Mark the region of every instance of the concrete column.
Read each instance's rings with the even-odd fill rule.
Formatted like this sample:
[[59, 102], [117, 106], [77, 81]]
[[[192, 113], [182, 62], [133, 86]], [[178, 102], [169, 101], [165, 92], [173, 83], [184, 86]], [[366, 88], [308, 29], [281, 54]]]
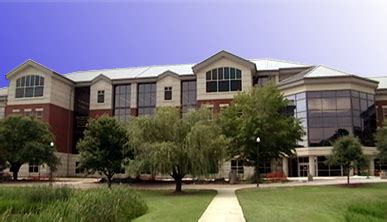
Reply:
[[309, 156], [309, 174], [313, 176], [317, 176], [315, 174], [315, 161], [316, 157], [314, 156]]
[[374, 170], [375, 168], [374, 163], [374, 159], [372, 156], [369, 161], [370, 161], [369, 164], [369, 176], [374, 176]]
[[287, 178], [289, 174], [287, 173], [289, 173], [288, 170], [289, 172], [288, 167], [288, 159], [287, 157], [283, 157], [282, 160], [282, 168], [283, 172], [286, 176]]
[[133, 108], [137, 108], [137, 83], [131, 83], [131, 99], [130, 104], [131, 102], [130, 107]]

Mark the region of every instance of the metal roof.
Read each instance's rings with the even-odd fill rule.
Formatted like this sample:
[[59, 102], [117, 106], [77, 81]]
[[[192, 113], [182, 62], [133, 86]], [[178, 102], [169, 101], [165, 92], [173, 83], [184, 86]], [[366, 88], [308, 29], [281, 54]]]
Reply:
[[369, 79], [376, 81], [378, 81], [379, 82], [378, 89], [387, 89], [387, 76], [385, 77], [369, 77]]
[[317, 66], [313, 69], [305, 74], [304, 77], [307, 78], [328, 77], [345, 76], [349, 76], [353, 75], [351, 74], [334, 69], [322, 65], [318, 65], [320, 66]]
[[[194, 74], [192, 68], [196, 64], [182, 64], [178, 65], [166, 65], [154, 66], [134, 67], [124, 68], [108, 69], [96, 70], [84, 71], [80, 71], [64, 74], [64, 76], [75, 82], [84, 82], [91, 81], [95, 78], [101, 74], [105, 75], [112, 80], [123, 79], [149, 78], [153, 78], [157, 77], [167, 71], [173, 72], [181, 76]], [[277, 70], [283, 68], [290, 68], [307, 67], [308, 65], [283, 61], [268, 59], [254, 59], [256, 60], [249, 60], [257, 65], [257, 70]]]
[[276, 70], [284, 68], [295, 68], [306, 67], [310, 66], [310, 65], [299, 63], [292, 62], [288, 61], [277, 60], [266, 58], [264, 59], [255, 59], [249, 60], [254, 63], [255, 63], [258, 71], [261, 70]]

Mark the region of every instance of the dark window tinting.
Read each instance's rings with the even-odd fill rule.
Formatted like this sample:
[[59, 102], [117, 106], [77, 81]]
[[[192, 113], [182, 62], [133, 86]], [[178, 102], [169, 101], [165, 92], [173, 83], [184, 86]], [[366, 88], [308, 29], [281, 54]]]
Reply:
[[16, 98], [33, 97], [42, 97], [43, 95], [44, 81], [44, 77], [39, 76], [35, 75], [28, 75], [30, 76], [25, 76], [20, 78], [16, 80], [16, 87], [15, 96]]
[[213, 69], [210, 71], [206, 72], [206, 92], [221, 92], [236, 91], [240, 91], [242, 88], [242, 84], [241, 79], [242, 74], [241, 70], [235, 68], [225, 67], [219, 67], [221, 68]]
[[358, 137], [359, 137], [363, 145], [372, 145], [373, 143], [372, 135], [376, 128], [376, 119], [373, 95], [361, 92], [346, 90], [341, 90], [337, 91], [324, 91], [308, 92], [307, 95], [308, 119], [308, 137], [310, 146], [328, 146], [339, 137], [343, 135], [353, 134]]
[[131, 85], [129, 84], [127, 85], [119, 85], [115, 86], [114, 101], [114, 115], [118, 120], [125, 121], [129, 119], [130, 117], [130, 111], [131, 91]]
[[154, 112], [156, 104], [156, 83], [140, 83], [142, 84], [138, 84], [138, 115], [152, 115]]
[[105, 95], [105, 91], [103, 90], [99, 90], [97, 93], [97, 103], [104, 103]]
[[184, 113], [190, 110], [190, 109], [194, 109], [197, 107], [196, 88], [196, 81], [194, 80], [192, 81], [183, 81], [182, 84], [182, 112]]
[[165, 87], [164, 90], [164, 100], [172, 100], [172, 87]]

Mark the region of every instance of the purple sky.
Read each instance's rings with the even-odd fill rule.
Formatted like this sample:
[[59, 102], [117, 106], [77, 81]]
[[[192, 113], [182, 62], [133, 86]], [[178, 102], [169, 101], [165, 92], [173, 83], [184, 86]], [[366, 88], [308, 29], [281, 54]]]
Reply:
[[81, 70], [165, 64], [196, 63], [223, 49], [246, 58], [271, 58], [295, 61], [310, 64], [324, 64], [345, 71], [366, 76], [387, 76], [387, 1], [367, 1], [363, 4], [358, 1], [347, 2], [329, 1], [318, 4], [308, 0], [302, 1], [263, 1], [256, 3], [245, 1], [238, 3], [212, 1], [208, 3], [196, 1], [181, 3], [177, 1], [144, 1], [105, 3], [75, 3], [15, 3], [0, 3], [0, 87], [8, 85], [4, 75], [29, 57], [61, 73], [66, 73]]

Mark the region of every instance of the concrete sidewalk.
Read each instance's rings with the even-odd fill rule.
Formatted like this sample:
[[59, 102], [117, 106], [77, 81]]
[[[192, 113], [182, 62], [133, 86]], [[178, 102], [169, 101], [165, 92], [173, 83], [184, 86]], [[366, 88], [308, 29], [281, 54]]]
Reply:
[[220, 188], [216, 189], [218, 193], [215, 197], [211, 202], [199, 220], [199, 222], [218, 222], [216, 221], [223, 222], [246, 222], [240, 205], [235, 193], [236, 188], [228, 187], [230, 188]]

